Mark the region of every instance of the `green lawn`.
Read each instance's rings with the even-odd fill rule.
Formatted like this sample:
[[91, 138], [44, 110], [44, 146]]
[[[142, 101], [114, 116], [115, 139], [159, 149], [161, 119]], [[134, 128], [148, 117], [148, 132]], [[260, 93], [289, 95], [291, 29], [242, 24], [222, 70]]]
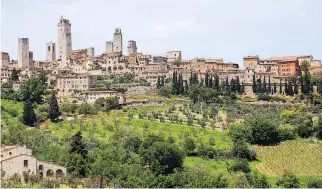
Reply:
[[228, 159], [210, 159], [198, 157], [186, 157], [184, 160], [184, 167], [189, 167], [202, 166], [212, 171], [219, 172], [227, 172], [227, 168], [231, 165], [233, 164], [234, 160]]

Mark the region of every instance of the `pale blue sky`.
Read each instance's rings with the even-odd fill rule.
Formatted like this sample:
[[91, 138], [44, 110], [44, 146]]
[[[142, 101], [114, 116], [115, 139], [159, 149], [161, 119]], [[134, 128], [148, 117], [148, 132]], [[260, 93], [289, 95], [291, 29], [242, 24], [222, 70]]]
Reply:
[[1, 51], [9, 52], [11, 59], [17, 59], [18, 37], [30, 37], [30, 50], [34, 52], [34, 59], [40, 60], [45, 59], [45, 43], [51, 41], [57, 43], [57, 23], [61, 15], [70, 20], [72, 24], [72, 33], [73, 49], [77, 49], [89, 47], [95, 47], [95, 54], [102, 54], [105, 49], [105, 42], [111, 40], [115, 27], [121, 27], [123, 35], [123, 49], [126, 53], [127, 40], [136, 40], [139, 52], [155, 55], [162, 55], [171, 50], [182, 50], [183, 59], [190, 59], [195, 57], [216, 58], [223, 58], [227, 61], [238, 63], [242, 66], [242, 57], [246, 55], [258, 55], [262, 58], [273, 56], [311, 54], [317, 59], [322, 59], [322, 0], [1, 0]]

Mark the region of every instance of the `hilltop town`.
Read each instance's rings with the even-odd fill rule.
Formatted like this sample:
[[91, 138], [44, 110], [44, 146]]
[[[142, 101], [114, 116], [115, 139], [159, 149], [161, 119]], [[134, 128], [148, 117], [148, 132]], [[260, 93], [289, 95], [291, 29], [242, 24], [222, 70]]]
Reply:
[[18, 38], [18, 60], [13, 60], [7, 52], [1, 52], [1, 187], [8, 188], [122, 188], [268, 188], [272, 187], [291, 188], [322, 188], [322, 62], [310, 54], [288, 55], [277, 57], [262, 57], [258, 55], [240, 57], [244, 65], [227, 61], [221, 57], [184, 59], [185, 55], [183, 51], [170, 49], [162, 55], [154, 56], [139, 51], [140, 41], [131, 40], [127, 41], [127, 47], [123, 47], [123, 34], [121, 28], [116, 28], [110, 40], [105, 42], [105, 53], [96, 54], [94, 47], [85, 47], [81, 49], [73, 49], [71, 21], [61, 16], [57, 24], [58, 34], [57, 45], [52, 40], [45, 45], [46, 60], [35, 60], [30, 47], [33, 39], [25, 38]]
[[[4, 82], [10, 80], [13, 68], [19, 71], [19, 80], [14, 85], [17, 89], [23, 81], [32, 76], [37, 75], [41, 72], [45, 72], [48, 77], [48, 83], [53, 85], [53, 88], [58, 92], [57, 96], [60, 101], [70, 101], [77, 100], [81, 103], [88, 102], [88, 95], [96, 95], [105, 97], [111, 94], [115, 95], [128, 94], [143, 94], [152, 91], [157, 84], [159, 78], [167, 79], [172, 77], [174, 71], [182, 75], [185, 82], [189, 82], [189, 78], [192, 72], [198, 73], [198, 79], [205, 78], [205, 74], [218, 74], [220, 83], [233, 79], [239, 78], [239, 82], [247, 86], [251, 86], [253, 82], [253, 75], [256, 75], [256, 80], [266, 77], [267, 83], [270, 78], [271, 83], [284, 83], [288, 77], [293, 76], [297, 77], [301, 75], [301, 69], [300, 64], [304, 59], [310, 63], [310, 73], [318, 75], [322, 73], [322, 69], [321, 60], [317, 60], [311, 55], [304, 55], [262, 58], [258, 55], [242, 57], [244, 70], [236, 63], [227, 62], [222, 58], [195, 58], [191, 60], [186, 60], [182, 59], [184, 52], [178, 51], [171, 51], [165, 52], [166, 56], [152, 56], [138, 51], [137, 41], [133, 40], [129, 40], [126, 48], [123, 48], [122, 32], [120, 28], [116, 28], [113, 34], [113, 41], [106, 41], [106, 52], [100, 55], [96, 55], [93, 47], [81, 49], [73, 50], [72, 45], [72, 32], [71, 23], [68, 19], [61, 17], [57, 25], [58, 31], [57, 47], [55, 42], [46, 43], [46, 60], [33, 60], [33, 53], [29, 47], [30, 40], [27, 38], [18, 38], [18, 60], [12, 60], [7, 52], [1, 52], [1, 81]], [[131, 75], [135, 82], [127, 86], [126, 91], [119, 92], [115, 93], [114, 90], [104, 86], [98, 87], [97, 81], [97, 77], [104, 76], [121, 76], [123, 75]], [[246, 87], [245, 93], [252, 93], [251, 88]], [[113, 92], [107, 93], [100, 90], [109, 90]], [[80, 91], [83, 95], [79, 96]]]

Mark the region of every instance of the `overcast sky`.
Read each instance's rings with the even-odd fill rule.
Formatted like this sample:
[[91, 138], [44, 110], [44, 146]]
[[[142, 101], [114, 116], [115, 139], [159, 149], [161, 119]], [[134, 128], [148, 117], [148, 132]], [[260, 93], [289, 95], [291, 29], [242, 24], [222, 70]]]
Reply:
[[30, 41], [30, 50], [34, 52], [34, 60], [45, 60], [45, 43], [51, 41], [57, 43], [57, 24], [61, 15], [70, 20], [72, 27], [72, 48], [76, 49], [94, 47], [96, 55], [103, 53], [105, 49], [105, 42], [113, 39], [114, 28], [121, 27], [123, 35], [123, 51], [126, 52], [127, 40], [136, 40], [139, 52], [155, 55], [162, 55], [171, 50], [181, 50], [183, 59], [191, 59], [195, 57], [216, 58], [223, 58], [227, 61], [242, 64], [242, 57], [246, 55], [258, 55], [262, 58], [273, 56], [311, 54], [317, 59], [322, 59], [322, 0], [1, 0], [1, 51], [8, 52], [12, 59], [17, 59], [19, 37], [28, 37]]

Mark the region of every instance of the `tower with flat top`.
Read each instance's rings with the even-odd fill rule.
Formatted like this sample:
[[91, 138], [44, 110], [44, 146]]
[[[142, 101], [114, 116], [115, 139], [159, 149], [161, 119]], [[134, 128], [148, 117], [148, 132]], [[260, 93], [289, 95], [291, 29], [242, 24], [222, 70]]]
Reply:
[[71, 24], [68, 19], [64, 19], [62, 15], [61, 17], [58, 24], [58, 59], [61, 59], [62, 67], [66, 67], [66, 63], [69, 56], [72, 52], [72, 47], [71, 28]]

